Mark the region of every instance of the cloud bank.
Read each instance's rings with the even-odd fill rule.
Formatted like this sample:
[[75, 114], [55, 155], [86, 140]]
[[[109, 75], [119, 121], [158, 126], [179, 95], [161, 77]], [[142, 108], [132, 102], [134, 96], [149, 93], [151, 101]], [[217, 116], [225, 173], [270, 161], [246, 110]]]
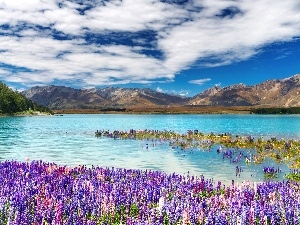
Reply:
[[[253, 1], [235, 0], [185, 0], [181, 1], [169, 0], [160, 1], [156, 0], [113, 0], [109, 1], [69, 0], [0, 0], [0, 79], [9, 82], [21, 83], [25, 86], [44, 85], [55, 83], [67, 84], [71, 83], [78, 86], [91, 86], [133, 83], [147, 84], [157, 82], [172, 82], [177, 74], [195, 64], [205, 67], [211, 67], [230, 64], [236, 62], [246, 60], [258, 53], [266, 45], [278, 42], [286, 42], [291, 41], [300, 36], [300, 4], [298, 0], [281, 1], [277, 0]], [[200, 78], [191, 82], [200, 85], [207, 80]]]
[[190, 80], [189, 83], [194, 84], [201, 86], [202, 85], [206, 82], [208, 82], [212, 80], [209, 78], [202, 78], [204, 79]]

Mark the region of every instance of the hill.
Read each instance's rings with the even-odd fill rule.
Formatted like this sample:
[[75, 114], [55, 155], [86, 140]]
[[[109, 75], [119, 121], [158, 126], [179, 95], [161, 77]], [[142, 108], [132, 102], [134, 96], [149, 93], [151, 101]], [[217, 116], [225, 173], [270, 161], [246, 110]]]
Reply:
[[38, 105], [32, 101], [28, 99], [18, 92], [11, 89], [6, 85], [1, 82], [0, 83], [0, 115], [7, 114], [11, 115], [12, 114], [24, 112], [29, 110], [33, 111], [37, 111], [51, 113], [51, 112], [47, 107]]
[[233, 85], [226, 87], [222, 88], [218, 87], [214, 87], [203, 92], [193, 97], [189, 102], [190, 105], [200, 105], [233, 106], [259, 106], [282, 107], [293, 107], [300, 106], [300, 74], [285, 79], [279, 80], [269, 80], [253, 86], [248, 86], [243, 84]]
[[102, 89], [75, 89], [63, 86], [52, 86], [35, 87], [23, 92], [24, 96], [40, 104], [48, 107], [52, 109], [97, 109], [101, 108], [103, 109], [107, 108], [150, 107], [181, 104], [186, 103], [186, 98], [178, 96], [162, 93], [149, 89], [127, 88], [119, 88], [109, 87]]
[[215, 86], [193, 97], [185, 97], [158, 92], [150, 89], [128, 88], [119, 88], [109, 87], [102, 89], [78, 89], [62, 86], [54, 86], [34, 87], [22, 93], [24, 96], [33, 101], [54, 110], [59, 109], [103, 109], [138, 108], [140, 109], [145, 108], [182, 107], [191, 108], [201, 106], [238, 107], [243, 106], [248, 107], [252, 106], [259, 107], [295, 107], [300, 106], [300, 74], [288, 78], [280, 80], [269, 80], [253, 86], [248, 86], [244, 84], [237, 84], [222, 88]]

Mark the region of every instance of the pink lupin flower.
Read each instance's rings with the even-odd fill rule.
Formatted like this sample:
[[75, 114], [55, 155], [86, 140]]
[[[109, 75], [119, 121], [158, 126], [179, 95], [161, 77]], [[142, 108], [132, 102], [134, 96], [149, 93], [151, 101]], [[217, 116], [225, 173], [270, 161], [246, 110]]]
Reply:
[[276, 201], [276, 192], [275, 191], [270, 193], [269, 192], [268, 198], [269, 196], [270, 204], [273, 205], [274, 205]]
[[65, 167], [64, 170], [64, 174], [67, 175], [72, 171], [72, 168], [68, 167]]
[[105, 180], [105, 176], [103, 172], [102, 171], [98, 171], [97, 174], [97, 179], [101, 181], [104, 181]]
[[88, 180], [86, 180], [85, 182], [84, 180], [83, 186], [89, 190], [89, 192], [93, 192], [94, 191], [94, 187], [92, 183]]
[[108, 201], [108, 200], [107, 196], [104, 196], [102, 200], [101, 205], [102, 215], [106, 214], [109, 210]]
[[63, 215], [62, 211], [63, 205], [61, 201], [59, 203], [58, 201], [55, 205], [55, 220], [53, 221], [53, 225], [56, 224], [54, 225], [59, 225], [63, 224], [62, 217], [62, 213]]
[[190, 222], [190, 216], [187, 210], [185, 209], [184, 208], [182, 215], [182, 225], [188, 225]]
[[254, 223], [255, 215], [254, 214], [254, 210], [253, 206], [251, 206], [249, 216], [249, 220], [250, 224]]
[[115, 214], [116, 206], [115, 208], [115, 203], [113, 202], [109, 202], [108, 207], [110, 211], [111, 216], [114, 218]]
[[202, 224], [203, 224], [204, 220], [204, 213], [202, 208], [199, 213], [198, 220], [199, 223]]

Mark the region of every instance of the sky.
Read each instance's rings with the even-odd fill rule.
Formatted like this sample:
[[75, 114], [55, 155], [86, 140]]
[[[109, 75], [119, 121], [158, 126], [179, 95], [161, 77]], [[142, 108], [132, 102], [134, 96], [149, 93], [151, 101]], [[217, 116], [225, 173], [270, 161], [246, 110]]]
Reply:
[[194, 96], [213, 86], [225, 87], [234, 84], [254, 85], [269, 79], [283, 79], [300, 73], [300, 0], [294, 0], [98, 0], [0, 0], [0, 81], [17, 90], [24, 90], [34, 86], [57, 85], [78, 88], [89, 88], [98, 87], [149, 88], [162, 92], [187, 96]]

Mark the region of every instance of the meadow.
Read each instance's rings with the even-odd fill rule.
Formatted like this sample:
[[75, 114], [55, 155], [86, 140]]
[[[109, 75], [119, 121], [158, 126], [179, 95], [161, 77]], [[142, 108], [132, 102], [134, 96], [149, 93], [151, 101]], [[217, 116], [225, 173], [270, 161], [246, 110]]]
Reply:
[[231, 186], [223, 186], [220, 182], [215, 187], [212, 180], [208, 180], [203, 177], [183, 176], [175, 173], [171, 174], [148, 170], [137, 170], [114, 168], [103, 168], [99, 167], [87, 168], [83, 166], [73, 168], [40, 161], [26, 162], [6, 161], [0, 163], [0, 179], [1, 183], [0, 194], [0, 224], [7, 224], [212, 224], [299, 224], [300, 202], [299, 183], [289, 181], [275, 182], [270, 181], [259, 183], [244, 183], [237, 185], [233, 181]]

